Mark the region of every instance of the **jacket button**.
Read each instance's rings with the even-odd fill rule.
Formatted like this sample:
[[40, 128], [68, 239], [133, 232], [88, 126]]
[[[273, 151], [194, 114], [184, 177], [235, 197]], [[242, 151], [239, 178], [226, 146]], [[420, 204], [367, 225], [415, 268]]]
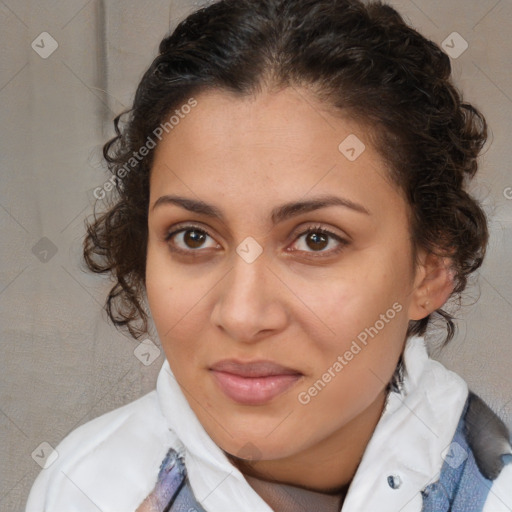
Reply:
[[402, 479], [397, 475], [389, 475], [387, 478], [387, 479], [389, 486], [393, 489], [397, 489], [401, 486], [402, 482]]

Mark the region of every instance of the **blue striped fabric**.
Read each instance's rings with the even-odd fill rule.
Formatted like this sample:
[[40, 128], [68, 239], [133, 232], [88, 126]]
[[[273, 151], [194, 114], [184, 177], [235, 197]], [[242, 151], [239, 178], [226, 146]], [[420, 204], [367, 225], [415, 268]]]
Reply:
[[444, 457], [444, 461], [438, 480], [428, 486], [422, 491], [423, 501], [422, 512], [481, 512], [493, 482], [482, 475], [476, 463], [475, 458], [465, 436], [465, 418], [470, 398], [468, 397], [454, 436], [450, 445]]

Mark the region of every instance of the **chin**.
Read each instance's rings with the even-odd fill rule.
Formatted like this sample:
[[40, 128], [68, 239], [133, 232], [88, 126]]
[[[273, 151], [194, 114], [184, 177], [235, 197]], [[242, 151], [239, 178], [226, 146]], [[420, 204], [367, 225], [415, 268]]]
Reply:
[[295, 453], [294, 447], [286, 446], [283, 439], [277, 439], [272, 442], [263, 439], [253, 438], [255, 439], [245, 438], [243, 441], [234, 443], [232, 442], [225, 446], [221, 446], [222, 450], [233, 457], [246, 461], [271, 460], [283, 459]]
[[227, 422], [223, 422], [227, 431], [222, 430], [220, 431], [216, 428], [214, 433], [209, 434], [217, 445], [225, 452], [230, 455], [237, 458], [249, 461], [264, 460], [274, 460], [286, 458], [295, 454], [307, 448], [314, 440], [303, 439], [299, 437], [302, 431], [291, 431], [283, 429], [279, 422], [274, 422], [261, 424], [257, 431], [254, 428], [250, 429], [244, 428], [240, 425], [236, 429]]

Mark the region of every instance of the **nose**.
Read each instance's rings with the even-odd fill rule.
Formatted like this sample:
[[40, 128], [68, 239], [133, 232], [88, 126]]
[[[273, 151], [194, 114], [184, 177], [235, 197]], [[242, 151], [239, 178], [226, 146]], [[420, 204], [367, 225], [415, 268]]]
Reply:
[[268, 265], [268, 260], [261, 255], [253, 262], [249, 263], [239, 256], [235, 254], [233, 267], [216, 288], [218, 294], [215, 305], [212, 310], [211, 319], [214, 325], [223, 330], [227, 336], [236, 341], [247, 343], [253, 343], [279, 332], [285, 328], [288, 320], [285, 298], [286, 288]]

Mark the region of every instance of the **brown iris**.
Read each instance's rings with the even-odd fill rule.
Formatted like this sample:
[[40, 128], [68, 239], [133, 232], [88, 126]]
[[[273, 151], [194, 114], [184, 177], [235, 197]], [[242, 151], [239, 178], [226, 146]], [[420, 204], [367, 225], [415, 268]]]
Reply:
[[315, 232], [310, 232], [306, 238], [306, 242], [310, 248], [317, 250], [324, 249], [328, 243], [328, 236], [324, 234]]

